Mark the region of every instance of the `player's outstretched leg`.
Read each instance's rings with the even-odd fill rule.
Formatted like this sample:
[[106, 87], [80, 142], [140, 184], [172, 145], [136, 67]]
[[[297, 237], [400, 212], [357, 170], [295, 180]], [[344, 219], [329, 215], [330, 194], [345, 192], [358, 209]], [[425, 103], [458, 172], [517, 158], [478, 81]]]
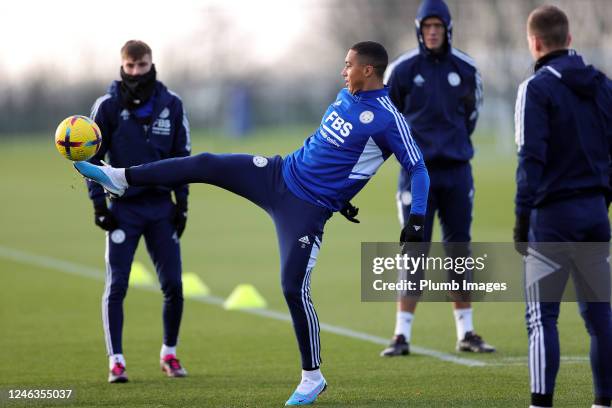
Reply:
[[202, 153], [194, 156], [167, 159], [128, 168], [114, 168], [107, 165], [97, 166], [87, 162], [74, 162], [75, 168], [85, 177], [99, 183], [112, 194], [119, 196], [123, 195], [129, 186], [165, 186], [172, 187], [190, 183], [204, 183], [218, 186], [248, 199], [268, 211], [272, 199], [276, 192], [274, 188], [281, 172], [282, 157], [278, 156], [271, 158], [241, 154], [220, 154]]

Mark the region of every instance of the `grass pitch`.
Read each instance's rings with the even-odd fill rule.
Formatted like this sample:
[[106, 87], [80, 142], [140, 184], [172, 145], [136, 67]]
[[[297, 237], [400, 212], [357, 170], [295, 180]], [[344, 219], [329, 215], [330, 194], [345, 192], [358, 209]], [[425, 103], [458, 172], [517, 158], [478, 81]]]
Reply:
[[[20, 137], [0, 142], [0, 185], [0, 280], [2, 291], [0, 298], [0, 348], [6, 357], [0, 368], [0, 406], [143, 407], [197, 406], [202, 407], [281, 407], [300, 379], [299, 355], [290, 322], [242, 312], [229, 312], [214, 304], [187, 298], [180, 339], [179, 356], [190, 373], [187, 379], [167, 379], [159, 371], [158, 356], [161, 339], [161, 293], [131, 287], [125, 303], [124, 350], [131, 382], [123, 385], [106, 384], [107, 367], [100, 316], [100, 300], [103, 288], [104, 235], [93, 223], [93, 212], [82, 180], [55, 150], [50, 137]], [[323, 370], [330, 387], [315, 404], [322, 407], [356, 406], [361, 407], [528, 407], [527, 336], [523, 321], [524, 307], [520, 302], [475, 304], [475, 328], [500, 351], [490, 356], [455, 354], [455, 328], [449, 303], [424, 303], [419, 306], [414, 323], [412, 343], [449, 357], [464, 357], [483, 365], [468, 366], [417, 353], [406, 358], [382, 359], [378, 355], [382, 347], [377, 341], [391, 336], [395, 318], [394, 303], [360, 303], [360, 242], [365, 241], [395, 241], [399, 234], [394, 197], [399, 166], [392, 158], [354, 201], [360, 209], [361, 225], [349, 223], [335, 215], [326, 226], [324, 243], [313, 277], [313, 297], [321, 322], [369, 337], [365, 340], [322, 331]], [[288, 313], [280, 288], [277, 244], [273, 225], [264, 212], [246, 200], [214, 187], [197, 184], [191, 187], [189, 221], [182, 243], [184, 271], [197, 273], [217, 297], [225, 298], [238, 283], [252, 283], [268, 301], [269, 310]], [[510, 241], [515, 157], [512, 153], [499, 153], [486, 137], [476, 140], [479, 150], [473, 163], [476, 186], [473, 241]], [[588, 339], [574, 304], [563, 304], [560, 326], [563, 359], [555, 398], [557, 407], [587, 407], [591, 401], [591, 380], [588, 362]], [[266, 155], [289, 153], [300, 145], [311, 129], [282, 129], [241, 140], [226, 139], [212, 134], [193, 134], [194, 152], [242, 152]], [[7, 389], [74, 389], [75, 397], [68, 401], [7, 401]], [[135, 257], [152, 269], [143, 244]]]

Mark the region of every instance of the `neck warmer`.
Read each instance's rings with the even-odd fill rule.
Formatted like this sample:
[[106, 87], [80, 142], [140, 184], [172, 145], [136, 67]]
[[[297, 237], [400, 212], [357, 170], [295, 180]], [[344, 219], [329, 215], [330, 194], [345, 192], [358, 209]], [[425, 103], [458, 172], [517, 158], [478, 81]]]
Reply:
[[141, 75], [130, 75], [126, 74], [122, 66], [120, 72], [121, 78], [120, 93], [122, 104], [129, 110], [133, 110], [145, 104], [153, 94], [156, 84], [156, 73], [155, 66], [152, 64], [150, 71]]

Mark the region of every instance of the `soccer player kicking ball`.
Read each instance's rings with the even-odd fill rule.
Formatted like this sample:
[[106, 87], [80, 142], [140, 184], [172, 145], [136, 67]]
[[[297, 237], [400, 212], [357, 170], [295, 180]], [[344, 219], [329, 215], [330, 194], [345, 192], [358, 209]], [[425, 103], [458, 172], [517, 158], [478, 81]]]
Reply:
[[321, 372], [319, 321], [310, 295], [310, 279], [321, 246], [325, 222], [337, 211], [347, 213], [349, 202], [366, 184], [392, 152], [410, 175], [413, 195], [412, 211], [400, 237], [401, 242], [421, 241], [429, 184], [429, 177], [419, 149], [412, 138], [407, 124], [390, 100], [382, 78], [388, 62], [388, 55], [383, 46], [374, 42], [359, 42], [348, 51], [342, 73], [347, 87], [341, 90], [322, 118], [320, 126], [304, 143], [302, 147], [284, 158], [277, 156], [268, 158], [243, 154], [216, 154], [204, 153], [190, 157], [169, 159], [124, 169], [93, 165], [86, 162], [75, 163], [75, 167], [82, 175], [99, 183], [111, 193], [120, 196], [130, 187], [157, 185], [173, 186], [188, 183], [205, 183], [215, 185], [235, 193], [257, 204], [271, 216], [275, 224], [280, 248], [282, 289], [289, 308], [302, 359], [302, 380], [285, 405], [303, 405], [312, 403], [328, 386]]
[[[535, 61], [535, 74], [520, 85], [516, 105], [516, 141], [519, 148], [517, 176], [515, 243], [518, 251], [526, 257], [526, 282], [535, 281], [526, 287], [527, 301], [526, 321], [529, 335], [529, 367], [531, 383], [531, 407], [552, 407], [556, 376], [560, 365], [560, 354], [557, 324], [560, 308], [560, 301], [541, 301], [540, 295], [552, 286], [565, 285], [565, 269], [576, 266], [564, 264], [548, 277], [537, 273], [541, 255], [537, 251], [549, 242], [610, 242], [610, 227], [606, 200], [609, 204], [612, 143], [612, 82], [602, 73], [584, 62], [570, 47], [569, 21], [564, 12], [553, 6], [541, 6], [530, 13], [527, 24], [529, 49]], [[606, 301], [580, 301], [579, 308], [590, 337], [590, 355], [594, 386], [594, 408], [610, 407], [612, 395], [612, 314], [608, 292]], [[598, 276], [610, 284], [610, 267], [605, 254], [601, 258], [589, 259], [588, 275], [592, 277]], [[529, 253], [525, 243], [529, 241]]]

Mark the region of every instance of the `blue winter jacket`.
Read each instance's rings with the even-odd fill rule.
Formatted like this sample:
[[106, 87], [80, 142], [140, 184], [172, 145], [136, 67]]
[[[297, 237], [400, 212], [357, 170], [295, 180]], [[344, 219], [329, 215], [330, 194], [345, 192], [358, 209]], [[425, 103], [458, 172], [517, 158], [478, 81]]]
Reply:
[[[416, 31], [419, 47], [402, 55], [389, 65], [385, 75], [385, 81], [389, 88], [390, 97], [398, 109], [406, 117], [416, 141], [428, 166], [440, 163], [453, 163], [469, 161], [473, 156], [473, 149], [470, 137], [476, 125], [483, 94], [481, 77], [472, 58], [452, 46], [452, 20], [447, 5], [441, 0], [424, 0], [418, 11], [416, 21]], [[442, 20], [446, 30], [446, 38], [442, 53], [435, 54], [426, 48], [421, 31], [421, 24], [426, 18], [435, 16]]]
[[283, 165], [283, 177], [289, 189], [299, 198], [337, 212], [358, 193], [376, 173], [382, 165], [393, 153], [408, 174], [407, 179], [411, 182], [413, 198], [411, 214], [425, 214], [429, 187], [429, 177], [420, 152], [411, 136], [410, 128], [388, 98], [387, 88], [351, 93], [345, 88], [338, 93], [335, 102], [329, 105], [316, 131], [305, 141], [303, 146], [285, 158]]
[[[181, 157], [190, 155], [191, 148], [189, 124], [181, 99], [158, 81], [152, 99], [152, 119], [150, 124], [144, 124], [136, 118], [135, 114], [122, 106], [119, 92], [120, 82], [114, 80], [106, 94], [97, 99], [92, 108], [91, 117], [99, 126], [102, 134], [102, 142], [100, 150], [90, 161], [96, 164], [105, 159], [113, 167], [128, 167], [173, 157]], [[121, 199], [151, 194], [170, 193], [170, 188], [159, 186], [157, 187], [131, 187]], [[98, 183], [88, 182], [89, 197], [96, 203], [105, 199], [104, 191]], [[177, 201], [186, 199], [188, 194], [188, 186], [184, 185], [174, 189]]]
[[517, 189], [515, 202], [517, 216], [527, 216], [533, 208], [540, 207], [548, 203], [577, 196], [609, 193], [612, 150], [612, 82], [601, 72], [590, 65], [586, 65], [581, 57], [572, 50], [562, 50], [550, 54], [537, 61], [535, 74], [519, 85], [515, 114], [515, 137], [518, 148]]

